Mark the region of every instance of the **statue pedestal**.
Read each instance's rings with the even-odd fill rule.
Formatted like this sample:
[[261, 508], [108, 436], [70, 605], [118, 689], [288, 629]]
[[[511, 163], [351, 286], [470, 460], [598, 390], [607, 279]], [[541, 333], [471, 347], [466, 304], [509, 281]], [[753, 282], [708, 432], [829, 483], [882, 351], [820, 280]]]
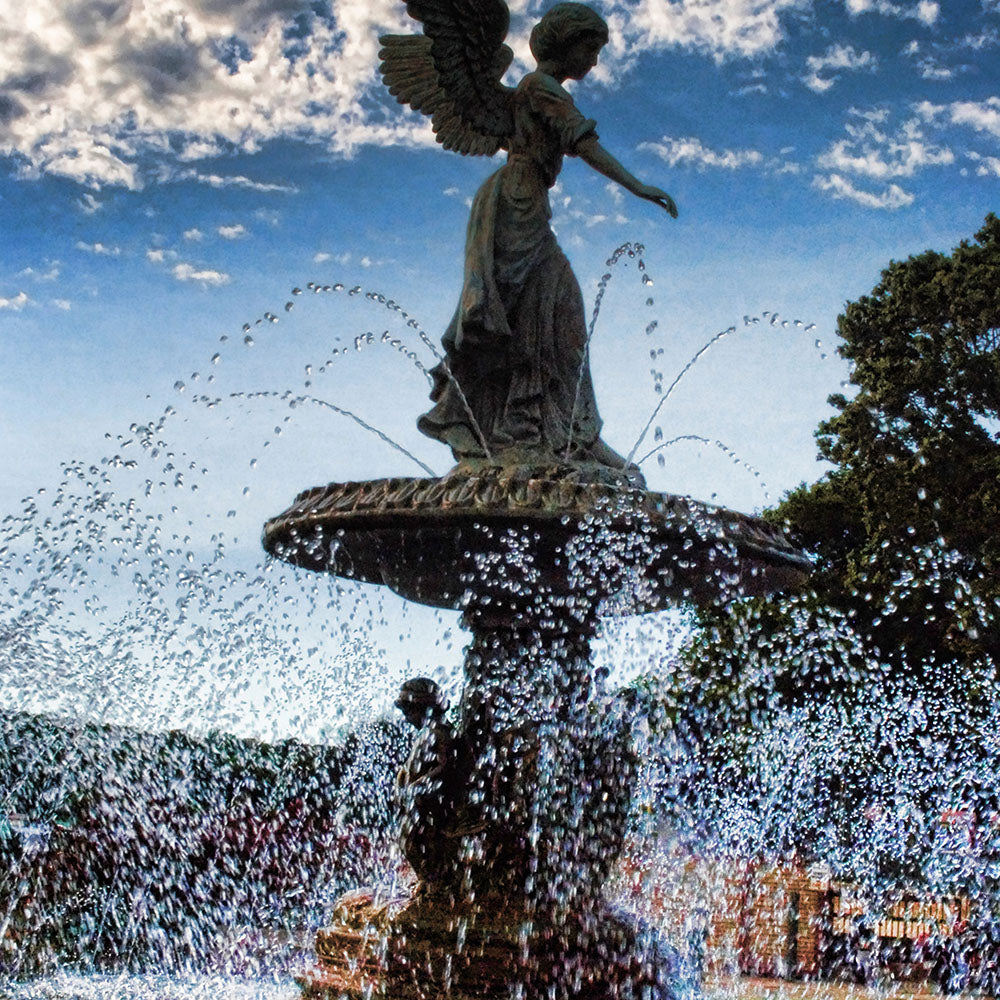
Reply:
[[588, 648], [601, 618], [653, 611], [673, 603], [766, 592], [802, 578], [810, 563], [779, 532], [758, 519], [639, 488], [625, 477], [572, 465], [550, 467], [490, 466], [456, 471], [441, 480], [394, 480], [332, 485], [302, 493], [290, 510], [265, 525], [264, 547], [294, 565], [389, 586], [405, 597], [430, 605], [461, 609], [472, 637], [465, 659], [466, 684], [454, 730], [439, 707], [428, 715], [404, 775], [403, 850], [419, 879], [411, 898], [381, 905], [356, 893], [342, 899], [333, 925], [317, 935], [317, 966], [300, 980], [305, 995], [325, 999], [383, 996], [392, 1000], [492, 997], [520, 1000], [667, 1000], [677, 995], [677, 963], [654, 934], [608, 906], [602, 896], [622, 849], [635, 770], [627, 715], [596, 707]]
[[650, 933], [639, 931], [631, 920], [606, 908], [571, 916], [558, 925], [542, 925], [523, 910], [513, 909], [503, 898], [487, 899], [478, 905], [455, 905], [419, 894], [381, 907], [359, 893], [350, 894], [334, 915], [337, 923], [316, 933], [317, 964], [297, 979], [305, 997], [314, 1000], [369, 1000], [372, 996], [393, 1000], [457, 1000], [520, 997], [524, 1000], [548, 1000], [570, 996], [584, 1000], [615, 1000], [627, 997], [667, 998], [677, 996], [677, 961]]

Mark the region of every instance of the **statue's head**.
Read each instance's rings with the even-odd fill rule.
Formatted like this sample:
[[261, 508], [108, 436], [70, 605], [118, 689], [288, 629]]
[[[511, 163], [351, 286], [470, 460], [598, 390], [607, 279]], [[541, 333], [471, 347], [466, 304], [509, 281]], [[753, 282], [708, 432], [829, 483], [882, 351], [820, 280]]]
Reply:
[[591, 8], [582, 3], [572, 2], [561, 2], [550, 8], [532, 30], [529, 42], [532, 54], [538, 62], [560, 62], [575, 46], [592, 46], [595, 53], [609, 40], [609, 29], [604, 19]]
[[422, 724], [429, 718], [438, 718], [444, 715], [446, 704], [438, 684], [429, 678], [419, 677], [404, 681], [395, 703], [396, 707], [401, 710], [409, 722], [417, 727]]

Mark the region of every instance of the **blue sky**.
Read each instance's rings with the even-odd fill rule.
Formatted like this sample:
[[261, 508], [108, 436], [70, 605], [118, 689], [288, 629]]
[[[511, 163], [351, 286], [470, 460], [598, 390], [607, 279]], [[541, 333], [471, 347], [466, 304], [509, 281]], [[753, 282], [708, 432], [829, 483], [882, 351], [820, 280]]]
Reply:
[[[463, 158], [436, 147], [426, 121], [393, 103], [376, 79], [377, 35], [414, 29], [399, 1], [197, 0], [42, 0], [24, 11], [9, 0], [0, 43], [0, 498], [5, 512], [59, 477], [60, 461], [112, 459], [169, 408], [167, 433], [204, 483], [196, 499], [183, 492], [213, 534], [225, 528], [242, 560], [258, 563], [258, 526], [302, 488], [328, 480], [422, 473], [418, 461], [443, 473], [451, 456], [412, 427], [426, 403], [426, 380], [404, 351], [434, 362], [418, 333], [377, 297], [398, 303], [436, 345], [455, 305], [468, 202], [497, 161]], [[821, 474], [811, 434], [848, 372], [835, 353], [835, 318], [845, 302], [871, 289], [887, 260], [970, 237], [1000, 200], [1000, 4], [995, 0], [608, 0], [594, 4], [611, 23], [612, 39], [597, 69], [573, 91], [607, 147], [641, 178], [669, 190], [681, 209], [676, 222], [569, 159], [553, 197], [554, 225], [591, 303], [603, 274], [612, 272], [592, 342], [593, 373], [609, 443], [627, 453], [679, 370], [716, 333], [735, 327], [699, 359], [659, 411], [639, 456], [661, 439], [682, 438], [644, 466], [651, 486], [752, 510], [776, 501], [784, 490]], [[526, 36], [545, 4], [512, 5], [514, 74], [530, 69]], [[413, 460], [323, 403], [350, 410], [413, 454]], [[625, 242], [643, 244], [644, 273], [628, 255], [609, 270], [608, 256]], [[290, 408], [284, 390], [321, 400]]]

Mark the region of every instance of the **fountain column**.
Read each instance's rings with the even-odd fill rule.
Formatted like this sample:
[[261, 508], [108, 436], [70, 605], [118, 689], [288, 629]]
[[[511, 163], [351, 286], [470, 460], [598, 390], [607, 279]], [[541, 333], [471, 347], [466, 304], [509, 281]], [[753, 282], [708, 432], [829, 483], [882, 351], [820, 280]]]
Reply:
[[603, 615], [649, 613], [675, 602], [764, 593], [802, 578], [810, 563], [775, 529], [756, 518], [641, 489], [626, 478], [570, 463], [554, 467], [506, 466], [456, 470], [441, 480], [396, 479], [331, 485], [302, 493], [290, 509], [265, 525], [264, 547], [295, 565], [389, 586], [408, 599], [461, 610], [471, 637], [464, 663], [466, 682], [454, 731], [442, 717], [420, 736], [409, 767], [414, 792], [400, 843], [419, 878], [407, 897], [388, 902], [350, 893], [338, 907], [331, 926], [317, 933], [317, 967], [300, 979], [305, 995], [324, 998], [384, 996], [392, 1000], [509, 997], [537, 1000], [620, 1000], [640, 996], [666, 1000], [676, 995], [675, 969], [664, 943], [605, 896], [621, 850], [636, 763], [630, 750], [627, 721], [595, 700], [589, 646]]

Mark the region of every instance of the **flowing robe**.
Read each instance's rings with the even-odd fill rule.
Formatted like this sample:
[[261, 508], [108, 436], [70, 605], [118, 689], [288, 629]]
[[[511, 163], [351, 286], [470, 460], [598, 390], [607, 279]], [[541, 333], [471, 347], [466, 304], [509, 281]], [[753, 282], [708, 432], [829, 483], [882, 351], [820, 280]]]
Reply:
[[537, 71], [523, 78], [515, 93], [515, 124], [507, 163], [484, 182], [474, 200], [468, 225], [463, 287], [459, 306], [444, 336], [445, 362], [433, 369], [432, 409], [417, 421], [422, 433], [448, 443], [458, 459], [485, 456], [484, 440], [492, 456], [513, 448], [520, 457], [561, 456], [571, 441], [571, 457], [586, 458], [599, 437], [600, 425], [586, 351], [586, 323], [580, 287], [550, 227], [549, 189], [556, 183], [564, 155], [573, 153], [581, 138], [594, 135], [595, 121], [583, 117], [564, 88], [554, 78]]

